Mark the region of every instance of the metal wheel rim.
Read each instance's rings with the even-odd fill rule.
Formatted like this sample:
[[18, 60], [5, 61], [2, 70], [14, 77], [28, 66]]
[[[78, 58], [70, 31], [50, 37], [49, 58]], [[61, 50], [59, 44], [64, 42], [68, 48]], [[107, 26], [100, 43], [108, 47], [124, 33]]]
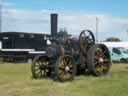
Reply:
[[73, 71], [73, 62], [71, 57], [65, 56], [66, 57], [62, 57], [59, 62], [58, 65], [58, 70], [59, 78], [61, 81], [65, 81], [71, 79], [72, 78], [72, 74], [74, 74]]
[[46, 59], [48, 58], [39, 58], [38, 60], [34, 62], [34, 70], [33, 68], [35, 76], [38, 78], [47, 77], [49, 72], [49, 67], [48, 69], [49, 61]]
[[102, 75], [106, 74], [109, 69], [110, 65], [111, 62], [109, 57], [107, 55], [107, 51], [104, 47], [104, 49], [99, 47], [95, 50], [94, 57], [94, 66], [96, 73], [101, 75], [104, 74]]

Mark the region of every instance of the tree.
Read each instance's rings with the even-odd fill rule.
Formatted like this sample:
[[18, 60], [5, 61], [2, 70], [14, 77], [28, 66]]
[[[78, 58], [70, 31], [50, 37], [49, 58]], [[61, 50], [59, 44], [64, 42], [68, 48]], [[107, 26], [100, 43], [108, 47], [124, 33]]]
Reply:
[[115, 37], [110, 37], [108, 38], [104, 41], [113, 42], [120, 42], [121, 40], [119, 38]]

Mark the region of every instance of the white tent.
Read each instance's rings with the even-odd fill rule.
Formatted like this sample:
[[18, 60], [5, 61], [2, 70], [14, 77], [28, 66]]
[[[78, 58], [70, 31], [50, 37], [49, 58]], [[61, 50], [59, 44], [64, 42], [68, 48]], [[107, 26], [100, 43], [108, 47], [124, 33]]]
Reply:
[[104, 44], [108, 47], [122, 47], [128, 49], [128, 42], [100, 42], [100, 43]]

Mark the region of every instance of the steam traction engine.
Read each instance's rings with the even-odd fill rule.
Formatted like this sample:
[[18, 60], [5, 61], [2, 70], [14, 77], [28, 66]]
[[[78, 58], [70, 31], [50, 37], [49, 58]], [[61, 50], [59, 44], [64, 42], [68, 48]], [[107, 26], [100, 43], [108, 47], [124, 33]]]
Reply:
[[111, 61], [110, 54], [107, 47], [105, 45], [101, 44], [95, 44], [95, 39], [93, 33], [89, 30], [83, 30], [80, 34], [78, 38], [74, 38], [66, 33], [67, 32], [61, 32], [57, 33], [57, 14], [52, 14], [51, 17], [51, 23], [52, 39], [50, 39], [51, 43], [52, 44], [49, 44], [45, 51], [45, 54], [37, 56], [33, 61], [32, 64], [31, 68], [32, 70], [32, 74], [34, 78], [41, 78], [46, 77], [53, 76], [59, 80], [62, 81], [73, 80], [73, 79], [77, 72], [78, 73], [82, 72], [87, 71], [96, 76], [100, 76], [105, 75], [109, 72], [111, 65]]

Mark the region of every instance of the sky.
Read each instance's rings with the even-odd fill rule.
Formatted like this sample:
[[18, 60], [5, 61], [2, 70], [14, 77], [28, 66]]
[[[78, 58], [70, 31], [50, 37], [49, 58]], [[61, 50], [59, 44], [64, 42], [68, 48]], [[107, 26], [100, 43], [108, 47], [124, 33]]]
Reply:
[[128, 11], [127, 3], [128, 5], [128, 0], [1, 0], [2, 8], [2, 31], [14, 31], [23, 32], [46, 33], [50, 34], [50, 13], [58, 13], [59, 15], [59, 28], [57, 29], [66, 28], [69, 33], [75, 35], [79, 35], [81, 31], [85, 29], [89, 29], [93, 31], [94, 35], [96, 34], [96, 18], [98, 18], [98, 41], [102, 41], [109, 37], [117, 37], [124, 41], [128, 41], [128, 14], [127, 9]]

